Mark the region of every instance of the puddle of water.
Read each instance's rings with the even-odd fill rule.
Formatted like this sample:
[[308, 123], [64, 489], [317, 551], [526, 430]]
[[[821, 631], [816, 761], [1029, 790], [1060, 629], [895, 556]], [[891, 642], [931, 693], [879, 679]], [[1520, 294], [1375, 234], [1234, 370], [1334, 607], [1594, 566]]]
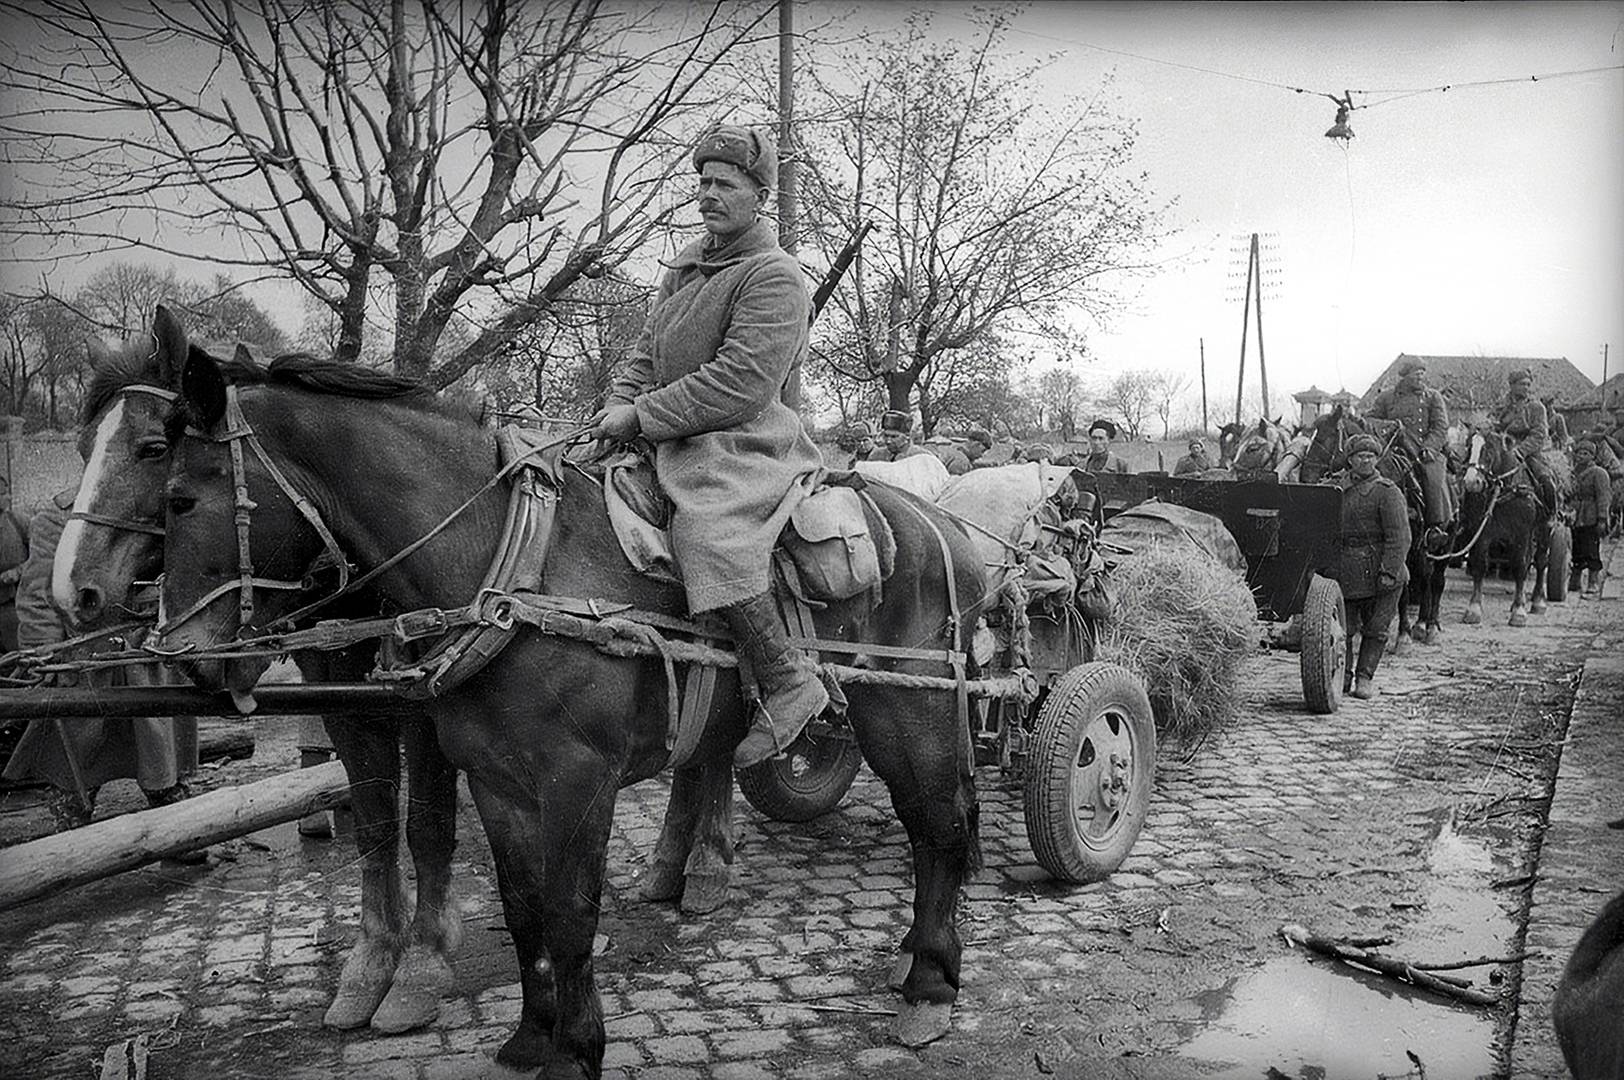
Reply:
[[1414, 1068], [1405, 1051], [1414, 1051], [1424, 1063], [1428, 1080], [1466, 1080], [1494, 1072], [1494, 1022], [1488, 1013], [1477, 1014], [1434, 1000], [1398, 996], [1393, 985], [1333, 963], [1288, 956], [1275, 958], [1235, 983], [1230, 1004], [1216, 1021], [1178, 1051], [1182, 1057], [1236, 1065], [1231, 1071], [1201, 1072], [1204, 1077], [1256, 1080], [1272, 1067], [1290, 1077], [1373, 1080], [1379, 1075], [1401, 1077]]
[[[1444, 815], [1429, 854], [1425, 906], [1408, 922], [1390, 952], [1419, 961], [1463, 960], [1507, 954], [1516, 929], [1510, 916], [1504, 911], [1490, 886], [1495, 876], [1492, 855], [1485, 841], [1457, 833], [1452, 818]], [[1488, 967], [1461, 972], [1479, 983], [1488, 976]]]
[[[1288, 1077], [1368, 1080], [1417, 1074], [1405, 1051], [1414, 1051], [1425, 1065], [1427, 1080], [1468, 1080], [1494, 1072], [1492, 1014], [1455, 1005], [1422, 991], [1410, 991], [1383, 977], [1299, 954], [1279, 957], [1222, 988], [1196, 995], [1203, 1012], [1203, 1031], [1179, 1050], [1183, 1057], [1235, 1064], [1235, 1069], [1212, 1076], [1254, 1080], [1273, 1067]], [[1423, 908], [1412, 913], [1392, 944], [1379, 951], [1417, 961], [1443, 962], [1506, 954], [1516, 928], [1489, 887], [1494, 875], [1493, 856], [1484, 841], [1458, 833], [1447, 809], [1437, 813], [1438, 832], [1428, 852]], [[1490, 967], [1459, 971], [1485, 989]]]

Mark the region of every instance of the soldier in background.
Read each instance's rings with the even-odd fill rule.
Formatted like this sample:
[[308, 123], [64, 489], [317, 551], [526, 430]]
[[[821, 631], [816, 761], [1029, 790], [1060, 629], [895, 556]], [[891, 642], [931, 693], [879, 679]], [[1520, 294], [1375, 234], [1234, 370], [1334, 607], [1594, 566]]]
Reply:
[[29, 553], [29, 523], [11, 507], [11, 488], [5, 478], [0, 475], [0, 654], [16, 651], [19, 647], [16, 596], [22, 568]]
[[1588, 570], [1589, 579], [1581, 598], [1597, 598], [1606, 575], [1601, 557], [1600, 538], [1608, 524], [1611, 508], [1611, 478], [1596, 461], [1596, 443], [1583, 438], [1575, 446], [1574, 484], [1572, 507], [1574, 514], [1572, 530], [1572, 560], [1568, 587], [1570, 592], [1580, 592], [1581, 572]]
[[962, 475], [971, 471], [972, 462], [962, 449], [946, 438], [939, 440], [933, 439], [925, 445], [925, 449], [936, 456], [942, 463], [950, 476]]
[[1449, 489], [1445, 450], [1448, 434], [1447, 406], [1440, 392], [1425, 385], [1426, 365], [1420, 358], [1406, 356], [1397, 367], [1400, 377], [1397, 386], [1380, 394], [1367, 413], [1368, 417], [1400, 422], [1414, 446], [1420, 469], [1424, 499], [1424, 524], [1429, 527], [1445, 525], [1453, 518], [1453, 508]]
[[[1347, 665], [1344, 688], [1361, 700], [1376, 696], [1375, 676], [1407, 577], [1406, 559], [1411, 539], [1407, 510], [1401, 490], [1376, 470], [1382, 444], [1372, 436], [1361, 434], [1350, 440], [1348, 458], [1350, 474], [1343, 491], [1341, 526], [1342, 548], [1339, 577], [1348, 618]], [[1356, 661], [1353, 652], [1354, 636], [1361, 638]]]
[[1514, 370], [1508, 377], [1508, 397], [1496, 415], [1496, 428], [1515, 440], [1513, 450], [1528, 469], [1536, 484], [1548, 518], [1556, 515], [1559, 499], [1555, 479], [1550, 466], [1542, 457], [1542, 452], [1550, 445], [1548, 420], [1544, 405], [1531, 395], [1532, 373], [1528, 368]]
[[[96, 793], [108, 780], [136, 778], [149, 806], [160, 807], [185, 799], [191, 794], [185, 781], [198, 765], [197, 719], [190, 717], [81, 719], [70, 725], [44, 718], [30, 721], [4, 772], [6, 780], [47, 783], [54, 789], [49, 808], [60, 830], [86, 825], [93, 819]], [[72, 632], [50, 599], [52, 570], [56, 550], [77, 493], [77, 486], [58, 493], [30, 522], [31, 545], [18, 588], [19, 638], [24, 649], [48, 646], [67, 640]], [[87, 674], [82, 678], [95, 685], [159, 685], [168, 682], [171, 674], [156, 663]], [[206, 851], [198, 850], [169, 858], [168, 862], [199, 863], [207, 859]]]
[[1088, 430], [1090, 453], [1079, 465], [1086, 471], [1092, 474], [1110, 473], [1127, 474], [1129, 470], [1125, 462], [1111, 450], [1111, 443], [1118, 433], [1114, 422], [1107, 419], [1093, 421]]
[[850, 422], [843, 427], [837, 437], [836, 445], [839, 452], [835, 459], [829, 462], [830, 466], [850, 470], [857, 461], [866, 460], [875, 448], [872, 425], [860, 420]]
[[880, 424], [880, 443], [866, 458], [870, 461], [896, 461], [928, 452], [925, 448], [912, 443], [913, 418], [910, 413], [896, 410], [888, 410], [882, 413]]
[[990, 433], [983, 428], [972, 428], [967, 432], [959, 445], [959, 449], [970, 463], [972, 468], [987, 467], [990, 463], [982, 460], [994, 444]]
[[1197, 474], [1217, 467], [1207, 452], [1204, 439], [1196, 437], [1190, 439], [1187, 446], [1188, 452], [1179, 458], [1173, 471], [1174, 476]]

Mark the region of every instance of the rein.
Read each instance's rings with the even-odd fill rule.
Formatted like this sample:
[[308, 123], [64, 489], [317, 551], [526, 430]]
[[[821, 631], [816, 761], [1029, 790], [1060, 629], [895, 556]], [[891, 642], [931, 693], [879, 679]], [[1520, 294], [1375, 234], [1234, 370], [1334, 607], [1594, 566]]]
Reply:
[[[1428, 559], [1437, 562], [1442, 562], [1468, 555], [1481, 537], [1492, 517], [1501, 495], [1506, 487], [1506, 481], [1516, 474], [1518, 466], [1500, 473], [1489, 474], [1489, 501], [1481, 516], [1479, 523], [1472, 537], [1464, 546], [1453, 552], [1437, 555], [1426, 553]], [[1469, 461], [1467, 467], [1483, 468], [1474, 461]]]

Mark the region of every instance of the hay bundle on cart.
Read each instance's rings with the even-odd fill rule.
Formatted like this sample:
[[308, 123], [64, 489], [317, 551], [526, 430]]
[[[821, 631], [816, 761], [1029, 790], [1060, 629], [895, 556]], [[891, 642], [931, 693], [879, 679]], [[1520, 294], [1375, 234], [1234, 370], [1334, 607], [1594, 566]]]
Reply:
[[1108, 616], [1096, 624], [1097, 655], [1143, 675], [1160, 732], [1187, 741], [1196, 739], [1229, 719], [1236, 709], [1239, 667], [1257, 641], [1257, 609], [1244, 577], [1246, 563], [1232, 535], [1216, 516], [1176, 505], [1148, 501], [1112, 517], [1101, 530], [1100, 545], [1107, 561], [1110, 600]]

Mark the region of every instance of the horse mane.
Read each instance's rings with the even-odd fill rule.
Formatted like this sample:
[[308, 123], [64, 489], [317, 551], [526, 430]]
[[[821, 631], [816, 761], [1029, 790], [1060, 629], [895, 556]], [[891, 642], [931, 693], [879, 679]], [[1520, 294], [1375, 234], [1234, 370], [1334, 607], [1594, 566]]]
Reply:
[[256, 381], [295, 387], [314, 393], [366, 399], [390, 399], [420, 396], [426, 398], [434, 397], [433, 389], [419, 380], [407, 378], [354, 363], [319, 357], [306, 352], [295, 352], [277, 356], [263, 370], [264, 378]]
[[[119, 392], [132, 385], [160, 385], [160, 374], [157, 368], [157, 357], [149, 338], [126, 339], [117, 350], [106, 351], [93, 362], [91, 376], [81, 408], [80, 422], [82, 427], [90, 426], [109, 406]], [[245, 350], [239, 350], [234, 359], [222, 359], [201, 346], [190, 343], [190, 351], [214, 361], [227, 381], [239, 383], [256, 381], [253, 373], [260, 370]]]

